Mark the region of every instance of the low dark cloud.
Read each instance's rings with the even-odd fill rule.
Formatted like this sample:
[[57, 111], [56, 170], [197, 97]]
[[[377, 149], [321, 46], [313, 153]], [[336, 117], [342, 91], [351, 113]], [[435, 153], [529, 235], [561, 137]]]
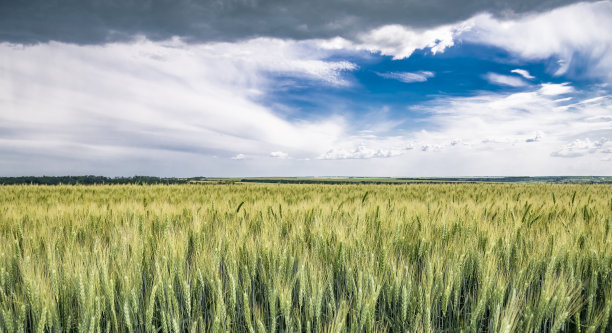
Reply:
[[0, 2], [0, 41], [23, 43], [46, 42], [50, 40], [83, 44], [92, 44], [125, 40], [139, 34], [153, 40], [166, 39], [173, 36], [179, 36], [191, 41], [225, 41], [264, 36], [296, 39], [323, 38], [339, 36], [350, 38], [357, 33], [386, 24], [401, 24], [413, 27], [429, 27], [465, 19], [480, 12], [489, 12], [498, 16], [510, 16], [528, 12], [542, 11], [575, 2], [571, 0], [438, 0], [369, 0], [266, 0], [143, 0], [72, 0], [68, 1], [52, 0], [11, 0]]

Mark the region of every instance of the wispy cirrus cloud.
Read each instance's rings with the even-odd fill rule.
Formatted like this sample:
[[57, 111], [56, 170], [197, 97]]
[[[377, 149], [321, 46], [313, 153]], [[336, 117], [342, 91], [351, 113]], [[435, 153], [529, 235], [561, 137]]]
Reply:
[[512, 72], [510, 73], [515, 73], [520, 75], [526, 79], [530, 79], [529, 80], [536, 78], [530, 74], [527, 70], [521, 69], [514, 69], [510, 71]]
[[434, 73], [430, 71], [420, 71], [416, 72], [390, 72], [382, 73], [376, 72], [377, 75], [384, 78], [396, 80], [406, 83], [423, 82], [427, 81], [430, 78], [434, 77]]
[[509, 86], [514, 87], [523, 87], [528, 85], [528, 83], [521, 79], [513, 76], [505, 75], [490, 72], [484, 75], [484, 77], [486, 80], [493, 84]]

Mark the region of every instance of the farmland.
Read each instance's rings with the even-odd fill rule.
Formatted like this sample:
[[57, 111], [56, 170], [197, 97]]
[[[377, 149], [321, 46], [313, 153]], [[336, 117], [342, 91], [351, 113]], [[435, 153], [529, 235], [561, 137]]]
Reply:
[[598, 332], [612, 329], [612, 185], [504, 184], [402, 184], [390, 185], [346, 184], [332, 185], [236, 183], [232, 184], [47, 186], [17, 185], [0, 187], [0, 331], [96, 331], [146, 332], [211, 331], [270, 332], [405, 331], [424, 332], [451, 331], [569, 331]]

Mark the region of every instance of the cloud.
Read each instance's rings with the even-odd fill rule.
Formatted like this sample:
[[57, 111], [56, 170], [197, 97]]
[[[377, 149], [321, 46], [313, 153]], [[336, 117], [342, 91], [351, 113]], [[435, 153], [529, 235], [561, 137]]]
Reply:
[[[612, 35], [608, 32], [612, 30], [612, 2], [607, 1], [592, 3], [580, 3], [560, 8], [544, 13], [535, 13], [513, 19], [502, 19], [496, 18], [489, 14], [481, 14], [469, 20], [473, 27], [469, 30], [464, 30], [457, 38], [467, 42], [497, 46], [513, 53], [525, 59], [538, 60], [554, 57], [560, 59], [555, 75], [567, 74], [576, 77], [584, 76], [595, 77], [612, 80], [612, 55], [609, 51], [612, 47]], [[583, 65], [586, 63], [590, 64], [585, 72]]]
[[[597, 78], [612, 81], [612, 33], [612, 2], [608, 1], [582, 2], [544, 12], [529, 11], [525, 14], [501, 16], [493, 14], [485, 8], [464, 19], [439, 25], [416, 26], [409, 23], [386, 23], [378, 27], [362, 30], [353, 35], [342, 35], [336, 38], [319, 41], [322, 48], [339, 49], [365, 50], [390, 56], [396, 60], [410, 57], [417, 50], [428, 50], [434, 54], [441, 53], [458, 43], [471, 43], [499, 47], [523, 59], [534, 60], [557, 59], [558, 65], [552, 70], [555, 75], [566, 75], [577, 78]], [[527, 71], [516, 69], [511, 72], [521, 75], [528, 80], [533, 78]]]
[[527, 70], [519, 69], [515, 69], [511, 70], [511, 73], [515, 73], [520, 75], [527, 79], [534, 79], [535, 77], [531, 75], [530, 74]]
[[359, 36], [353, 47], [359, 50], [367, 50], [373, 52], [380, 52], [380, 54], [392, 56], [396, 60], [410, 57], [415, 50], [429, 48], [433, 54], [444, 51], [445, 49], [454, 45], [454, 35], [467, 27], [463, 25], [454, 26], [447, 25], [425, 30], [418, 30], [409, 28], [399, 25], [386, 25]]
[[[40, 25], [17, 21], [12, 17], [0, 21], [0, 38], [35, 41], [57, 36], [83, 45], [54, 42], [29, 45], [0, 43], [0, 167], [6, 173], [97, 173], [117, 175], [141, 173], [161, 175], [310, 175], [314, 173], [351, 175], [565, 174], [606, 173], [612, 135], [611, 100], [606, 87], [585, 90], [570, 83], [536, 83], [517, 69], [514, 76], [490, 73], [491, 82], [519, 87], [523, 91], [510, 94], [482, 92], [472, 97], [443, 96], [418, 105], [406, 105], [406, 112], [416, 112], [423, 118], [384, 120], [378, 112], [370, 121], [358, 123], [332, 107], [305, 119], [290, 119], [259, 103], [275, 85], [277, 76], [311, 80], [329, 90], [348, 88], [351, 84], [348, 73], [358, 68], [353, 62], [338, 60], [342, 55], [373, 52], [399, 59], [408, 57], [421, 48], [436, 55], [462, 42], [497, 46], [527, 60], [560, 59], [561, 67], [552, 69], [558, 74], [603, 78], [612, 77], [609, 28], [612, 9], [610, 3], [582, 3], [548, 12], [523, 15], [466, 14], [461, 20], [449, 19], [415, 22], [372, 19], [358, 29], [351, 29], [360, 18], [347, 15], [333, 27], [297, 25], [286, 32], [267, 28], [290, 24], [263, 21], [248, 31], [242, 27], [255, 21], [227, 20], [226, 30], [220, 31], [215, 20], [198, 20], [201, 30], [159, 25], [155, 31], [137, 22], [132, 26], [95, 25], [78, 24], [84, 29], [64, 32], [69, 22], [47, 27], [41, 11]], [[431, 72], [379, 72], [381, 76], [406, 82], [421, 82], [433, 76]], [[217, 6], [240, 10], [246, 3], [225, 2]], [[305, 39], [301, 41], [264, 37], [270, 31], [270, 36]], [[239, 38], [234, 42], [201, 42]], [[256, 11], [266, 4], [251, 2]], [[592, 149], [601, 136], [607, 141]], [[429, 1], [414, 6], [431, 6]], [[133, 38], [134, 32], [147, 37]], [[165, 38], [177, 34], [184, 38]], [[248, 156], [248, 161], [234, 161]], [[522, 50], [521, 38], [527, 41]]]
[[442, 151], [445, 147], [445, 145], [443, 144], [422, 144], [420, 148], [421, 151], [426, 152], [437, 152]]
[[540, 131], [536, 131], [535, 135], [533, 137], [529, 138], [526, 139], [525, 142], [537, 142], [541, 141], [543, 137], [543, 133]]
[[[583, 156], [586, 154], [592, 154], [598, 152], [609, 153], [610, 148], [603, 148], [608, 142], [607, 138], [602, 138], [593, 142], [589, 137], [584, 139], [577, 139], [568, 144], [564, 145], [557, 151], [552, 152], [550, 156], [560, 157], [571, 158]], [[612, 147], [612, 145], [608, 145], [606, 146]]]
[[[584, 156], [586, 151], [590, 151], [595, 155], [603, 154], [612, 137], [612, 120], [609, 116], [610, 112], [610, 98], [603, 96], [599, 98], [588, 98], [570, 105], [557, 100], [557, 94], [574, 90], [569, 84], [552, 84], [548, 83], [529, 91], [507, 94], [485, 93], [472, 97], [443, 97], [419, 106], [412, 107], [411, 110], [431, 113], [426, 122], [431, 124], [430, 129], [414, 133], [411, 137], [423, 151], [436, 150], [444, 154], [457, 150], [468, 156], [470, 151], [488, 152], [490, 158], [510, 163], [510, 157], [525, 162], [530, 160], [525, 157], [529, 155], [535, 165], [552, 165], [555, 157]], [[596, 135], [604, 138], [597, 141], [587, 140]], [[606, 169], [600, 165], [600, 172]], [[461, 142], [452, 146], [451, 142]]]
[[434, 73], [429, 71], [420, 71], [418, 72], [394, 72], [380, 73], [376, 72], [377, 75], [384, 78], [397, 80], [405, 83], [424, 82], [430, 78], [434, 76]]
[[[344, 81], [341, 72], [347, 67], [327, 59], [329, 54], [312, 46], [316, 42], [292, 42], [269, 39], [257, 39], [238, 43], [188, 44], [176, 39], [162, 42], [143, 40], [99, 46], [82, 46], [60, 43], [25, 46], [0, 43], [0, 52], [6, 61], [0, 62], [0, 154], [0, 169], [5, 174], [78, 174], [87, 173], [111, 175], [144, 174], [179, 176], [214, 175], [218, 176], [339, 174], [344, 175], [422, 175], [571, 173], [574, 164], [562, 162], [553, 154], [577, 138], [603, 137], [611, 139], [610, 96], [586, 96], [569, 104], [559, 98], [576, 90], [569, 84], [542, 84], [514, 94], [483, 93], [473, 97], [443, 97], [406, 109], [428, 115], [410, 129], [402, 129], [400, 123], [374, 119], [355, 128], [340, 113], [311, 119], [289, 120], [254, 102], [275, 83], [266, 75], [270, 72], [316, 80], [330, 89]], [[576, 172], [605, 172], [601, 156], [608, 147], [576, 159], [595, 158]], [[214, 156], [246, 157], [248, 152], [248, 164]]]
[[542, 95], [551, 96], [561, 95], [571, 93], [575, 91], [573, 87], [569, 85], [569, 83], [556, 84], [550, 83], [544, 83], [539, 90], [539, 91]]
[[352, 149], [332, 149], [325, 153], [317, 157], [317, 159], [335, 160], [344, 159], [362, 159], [383, 158], [387, 158], [400, 155], [403, 151], [396, 149], [374, 149], [364, 146], [358, 146]]
[[245, 155], [241, 153], [236, 155], [231, 158], [233, 160], [242, 160], [246, 159], [246, 155]]
[[527, 82], [519, 78], [512, 76], [504, 75], [490, 72], [483, 76], [488, 81], [493, 84], [509, 86], [514, 87], [523, 87], [527, 85]]
[[[247, 70], [245, 74], [273, 73], [320, 81], [332, 85], [345, 85], [349, 84], [342, 77], [343, 72], [355, 70], [358, 66], [348, 61], [328, 61], [324, 59], [332, 55], [327, 51], [319, 49], [316, 42], [312, 41], [298, 42], [267, 38], [257, 38], [237, 43], [210, 43], [195, 45], [191, 45], [180, 39], [173, 39], [170, 44], [175, 43], [185, 50], [199, 52], [210, 58], [214, 57], [218, 59], [211, 61], [219, 65], [229, 62], [233, 65], [238, 64]], [[171, 47], [166, 41], [154, 44]], [[252, 72], [248, 69], [257, 69]]]
[[[356, 136], [349, 136], [333, 143], [332, 148], [317, 157], [324, 160], [363, 159], [391, 159], [397, 161], [427, 161], [429, 156], [437, 156], [448, 164], [456, 165], [460, 164], [468, 170], [480, 170], [481, 174], [570, 174], [590, 170], [594, 173], [605, 173], [606, 167], [600, 163], [605, 159], [606, 146], [591, 154], [597, 158], [588, 165], [581, 165], [578, 172], [571, 163], [560, 162], [557, 158], [577, 151], [572, 145], [576, 137], [603, 136], [612, 141], [612, 120], [610, 116], [610, 98], [606, 96], [588, 97], [568, 105], [567, 101], [558, 99], [558, 95], [576, 91], [570, 84], [544, 83], [516, 93], [496, 93], [484, 92], [474, 97], [441, 97], [419, 105], [409, 107], [407, 111], [429, 114], [419, 122], [422, 130], [395, 130], [402, 134], [391, 137], [382, 133], [375, 135], [368, 133]], [[488, 168], [475, 165], [482, 159], [488, 159]], [[449, 168], [445, 168], [449, 174], [456, 174]], [[473, 161], [467, 160], [468, 156], [475, 157]], [[428, 162], [421, 162], [425, 165], [432, 167]]]
[[[27, 46], [0, 43], [3, 60], [0, 65], [0, 154], [6, 162], [0, 168], [5, 174], [9, 172], [26, 173], [31, 169], [51, 173], [53, 166], [65, 172], [66, 164], [88, 166], [82, 169], [110, 175], [132, 173], [128, 167], [140, 165], [151, 173], [166, 169], [166, 163], [180, 163], [196, 175], [202, 173], [187, 160], [212, 159], [216, 156], [234, 156], [238, 158], [245, 152], [253, 156], [267, 156], [270, 151], [287, 151], [296, 156], [315, 156], [327, 150], [346, 130], [345, 120], [337, 114], [310, 120], [289, 121], [255, 102], [275, 82], [268, 77], [270, 72], [313, 80], [325, 86], [333, 86], [342, 83], [341, 71], [351, 67], [341, 62], [322, 60], [327, 55], [303, 43], [261, 39], [232, 44], [227, 43], [192, 45], [176, 39], [162, 42], [139, 40], [128, 43], [114, 43], [101, 46], [81, 46], [56, 42]], [[222, 172], [224, 168], [218, 161], [198, 167]], [[48, 161], [43, 165], [26, 161]], [[88, 161], [101, 161], [97, 166]]]
[[269, 153], [270, 157], [281, 159], [285, 159], [289, 158], [289, 154], [286, 153], [281, 151], [277, 151]]
[[497, 16], [510, 16], [525, 12], [543, 11], [573, 2], [572, 0], [549, 1], [528, 0], [483, 2], [477, 0], [457, 1], [449, 0], [415, 1], [388, 0], [383, 2], [360, 0], [348, 2], [341, 0], [286, 1], [279, 0], [257, 1], [228, 0], [224, 1], [206, 0], [182, 0], [170, 2], [162, 0], [138, 1], [86, 0], [68, 2], [51, 2], [44, 0], [27, 1], [4, 1], [0, 3], [0, 38], [5, 41], [30, 43], [56, 41], [84, 44], [90, 44], [129, 40], [135, 35], [141, 35], [151, 40], [164, 40], [177, 36], [196, 42], [223, 41], [234, 41], [262, 37], [298, 39], [327, 38], [338, 36], [350, 38], [381, 26], [394, 24], [423, 28], [429, 28], [464, 20], [480, 12], [489, 12]]

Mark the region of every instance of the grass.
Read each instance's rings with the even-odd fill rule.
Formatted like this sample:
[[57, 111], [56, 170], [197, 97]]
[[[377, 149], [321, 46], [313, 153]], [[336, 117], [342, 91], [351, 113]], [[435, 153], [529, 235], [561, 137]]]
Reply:
[[124, 186], [0, 186], [0, 332], [49, 331], [140, 332], [219, 331], [274, 332], [292, 331], [359, 332], [394, 331], [430, 332], [435, 331], [496, 332], [533, 331], [600, 332], [612, 329], [612, 252], [610, 226], [612, 219], [612, 185], [461, 184], [417, 185], [315, 185], [235, 184], [228, 185]]

